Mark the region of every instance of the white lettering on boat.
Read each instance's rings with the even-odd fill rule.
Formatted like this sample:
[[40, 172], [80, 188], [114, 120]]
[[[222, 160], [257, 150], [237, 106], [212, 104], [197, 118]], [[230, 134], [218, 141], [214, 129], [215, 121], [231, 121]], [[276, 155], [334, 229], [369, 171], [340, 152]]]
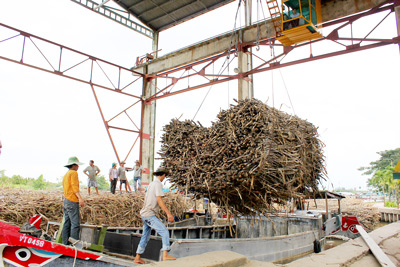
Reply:
[[27, 235], [21, 235], [19, 239], [19, 241], [24, 243], [31, 244], [35, 246], [42, 247], [44, 246], [44, 240], [42, 240], [26, 236]]

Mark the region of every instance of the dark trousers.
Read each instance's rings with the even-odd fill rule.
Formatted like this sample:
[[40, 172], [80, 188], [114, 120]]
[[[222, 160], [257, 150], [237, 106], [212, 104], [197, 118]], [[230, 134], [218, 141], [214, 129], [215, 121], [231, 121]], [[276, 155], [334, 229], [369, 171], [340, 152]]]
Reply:
[[115, 194], [116, 187], [118, 179], [119, 178], [115, 178], [111, 180], [110, 185], [110, 190], [112, 194]]
[[73, 202], [65, 198], [63, 204], [64, 219], [64, 223], [62, 231], [62, 241], [64, 245], [68, 245], [68, 238], [71, 237], [79, 241], [80, 223], [79, 202]]

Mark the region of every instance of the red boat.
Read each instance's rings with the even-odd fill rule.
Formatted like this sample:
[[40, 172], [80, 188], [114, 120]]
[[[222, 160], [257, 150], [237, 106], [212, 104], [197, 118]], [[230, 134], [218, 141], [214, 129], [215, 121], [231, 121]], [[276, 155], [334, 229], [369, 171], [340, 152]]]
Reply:
[[54, 266], [71, 266], [71, 263], [76, 262], [81, 262], [78, 266], [89, 266], [93, 265], [100, 266], [134, 266], [133, 262], [113, 257], [99, 253], [91, 252], [74, 247], [56, 243], [31, 236], [20, 232], [20, 227], [14, 226], [0, 221], [0, 267], [8, 264], [12, 266], [21, 266], [25, 267], [32, 266]]

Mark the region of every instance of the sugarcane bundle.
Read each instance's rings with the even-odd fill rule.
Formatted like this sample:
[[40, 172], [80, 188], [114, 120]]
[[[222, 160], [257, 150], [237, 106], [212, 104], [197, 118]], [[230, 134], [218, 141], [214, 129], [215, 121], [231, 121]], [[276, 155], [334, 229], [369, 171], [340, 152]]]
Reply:
[[[42, 214], [50, 221], [61, 222], [63, 217], [63, 191], [42, 191], [18, 189], [0, 187], [0, 220], [12, 223], [19, 226], [28, 221], [30, 217], [36, 214]], [[80, 209], [81, 219], [81, 224], [88, 224], [112, 226], [125, 227], [135, 227], [142, 226], [140, 214], [140, 210], [143, 206], [144, 198], [144, 194], [139, 194], [127, 193], [114, 195], [110, 193], [102, 192], [100, 195], [84, 196], [85, 202], [85, 206]], [[177, 217], [183, 217], [183, 213], [187, 210], [187, 205], [185, 200], [181, 195], [173, 193], [167, 193], [163, 199], [172, 214]], [[166, 217], [164, 213], [160, 212], [159, 216], [162, 218]], [[47, 221], [43, 220], [43, 228]]]
[[181, 121], [174, 119], [163, 128], [164, 132], [161, 141], [162, 145], [159, 154], [163, 160], [163, 164], [170, 172], [170, 180], [174, 183], [183, 191], [209, 197], [215, 203], [230, 213], [245, 215], [253, 215], [257, 212], [269, 212], [274, 210], [272, 203], [283, 203], [292, 198], [303, 197], [306, 190], [317, 190], [318, 185], [325, 176], [323, 149], [323, 143], [319, 140], [317, 129], [314, 125], [306, 121], [273, 108], [269, 107], [260, 101], [252, 99], [240, 101], [229, 109], [220, 112], [211, 127], [204, 127], [199, 123], [187, 120]]

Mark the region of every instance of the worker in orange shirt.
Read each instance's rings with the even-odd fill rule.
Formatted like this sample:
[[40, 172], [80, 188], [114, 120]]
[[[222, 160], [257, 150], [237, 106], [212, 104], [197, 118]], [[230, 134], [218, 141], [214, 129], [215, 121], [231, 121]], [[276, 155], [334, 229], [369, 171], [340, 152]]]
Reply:
[[68, 240], [70, 236], [76, 240], [79, 240], [80, 225], [80, 213], [79, 211], [80, 207], [84, 207], [85, 203], [80, 193], [79, 188], [79, 182], [77, 170], [79, 169], [79, 165], [84, 164], [79, 161], [77, 157], [70, 157], [67, 164], [64, 166], [69, 169], [63, 178], [64, 202], [63, 200], [64, 223], [62, 231], [62, 239], [64, 246], [69, 244]]

